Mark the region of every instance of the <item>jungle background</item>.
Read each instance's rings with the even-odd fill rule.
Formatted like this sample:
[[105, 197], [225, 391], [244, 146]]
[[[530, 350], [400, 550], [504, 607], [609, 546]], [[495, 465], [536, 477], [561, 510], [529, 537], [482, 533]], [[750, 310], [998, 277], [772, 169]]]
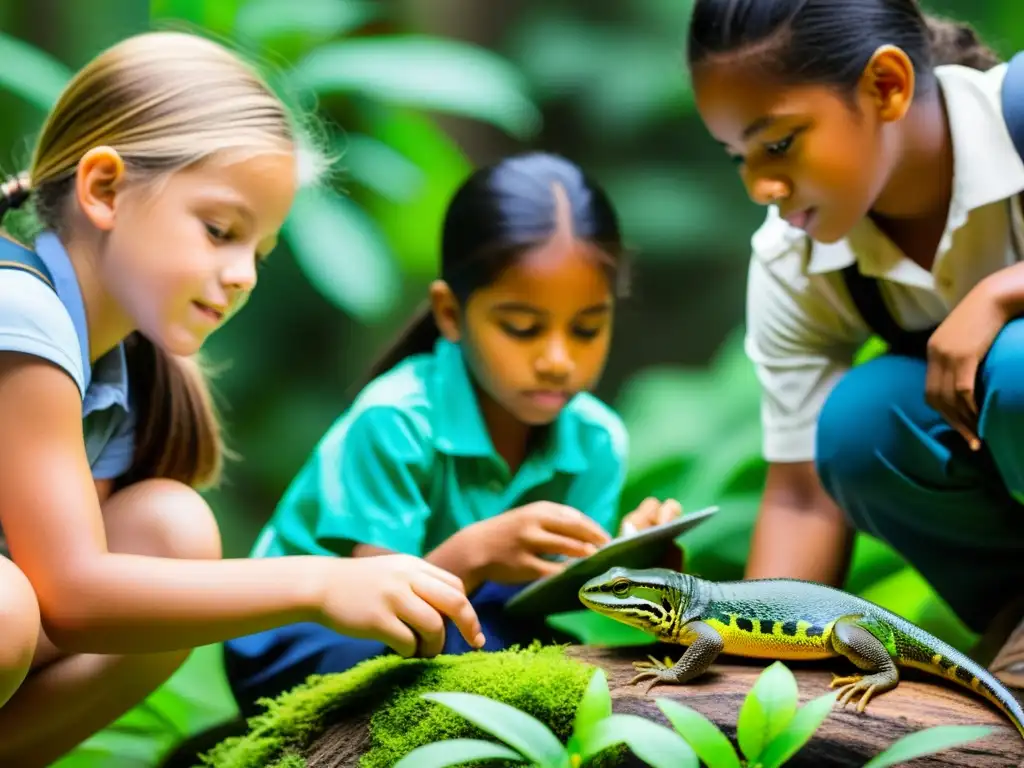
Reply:
[[[597, 394], [624, 416], [633, 443], [625, 510], [648, 494], [678, 498], [688, 510], [718, 503], [723, 513], [683, 538], [691, 569], [711, 578], [739, 577], [763, 480], [756, 382], [741, 345], [749, 239], [764, 213], [748, 200], [734, 168], [698, 122], [683, 65], [683, 39], [691, 0], [151, 0], [0, 0], [0, 173], [26, 168], [36, 131], [70, 74], [105, 47], [130, 34], [154, 28], [186, 29], [216, 36], [256, 58], [295, 105], [316, 112], [339, 159], [328, 186], [301, 194], [247, 309], [209, 342], [205, 356], [218, 370], [215, 386], [231, 446], [240, 458], [229, 465], [224, 486], [208, 494], [223, 531], [226, 556], [244, 556], [283, 490], [322, 433], [348, 404], [368, 365], [410, 317], [435, 274], [440, 224], [447, 198], [472, 167], [522, 149], [543, 148], [573, 158], [604, 183], [619, 211], [627, 238], [637, 253], [631, 295], [619, 308], [612, 355]], [[64, 768], [150, 766], [176, 742], [232, 715], [215, 647], [201, 650], [163, 690], [59, 764]], [[962, 648], [973, 640], [916, 574], [877, 541], [860, 540], [848, 588], [893, 608]], [[1024, 45], [1019, 0], [929, 0], [927, 10], [970, 22], [1005, 59]], [[584, 641], [636, 640], [587, 615], [555, 617]]]

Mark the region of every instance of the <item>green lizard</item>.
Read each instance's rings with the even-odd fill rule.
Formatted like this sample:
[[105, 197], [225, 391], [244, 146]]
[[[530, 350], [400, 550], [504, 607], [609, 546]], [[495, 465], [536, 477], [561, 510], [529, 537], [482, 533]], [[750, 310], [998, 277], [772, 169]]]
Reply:
[[720, 653], [778, 660], [807, 660], [843, 656], [866, 673], [834, 678], [830, 687], [841, 686], [836, 704], [844, 708], [858, 693], [862, 694], [856, 709], [861, 713], [872, 697], [894, 688], [899, 682], [898, 666], [915, 668], [956, 682], [995, 703], [1024, 737], [1024, 711], [1010, 692], [990, 674], [957, 650], [895, 614], [867, 600], [824, 585], [792, 579], [773, 579], [713, 582], [662, 568], [634, 569], [614, 567], [584, 584], [578, 595], [587, 608], [649, 633], [663, 641], [688, 646], [678, 662], [635, 662], [634, 667], [643, 670], [630, 681], [632, 685], [650, 677], [649, 692], [658, 682], [683, 684], [705, 672]]

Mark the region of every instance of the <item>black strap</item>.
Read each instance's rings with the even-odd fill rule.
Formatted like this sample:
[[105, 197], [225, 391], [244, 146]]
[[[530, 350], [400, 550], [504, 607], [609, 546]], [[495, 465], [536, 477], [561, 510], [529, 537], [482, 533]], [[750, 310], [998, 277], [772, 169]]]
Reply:
[[31, 273], [55, 290], [51, 274], [42, 260], [36, 253], [9, 239], [0, 234], [0, 269], [17, 269]]
[[1001, 103], [1004, 120], [1013, 143], [1019, 155], [1024, 159], [1024, 50], [1014, 55], [1008, 62], [1001, 92]]
[[848, 291], [855, 306], [868, 327], [888, 345], [890, 353], [921, 358], [926, 358], [928, 341], [936, 327], [913, 331], [907, 330], [898, 324], [889, 309], [882, 294], [878, 281], [861, 273], [859, 266], [856, 262], [841, 270]]

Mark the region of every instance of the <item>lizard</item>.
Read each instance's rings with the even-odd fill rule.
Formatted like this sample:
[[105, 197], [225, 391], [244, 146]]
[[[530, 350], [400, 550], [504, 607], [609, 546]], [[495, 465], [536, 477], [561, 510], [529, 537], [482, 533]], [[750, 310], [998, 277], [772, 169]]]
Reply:
[[677, 663], [649, 658], [651, 662], [633, 662], [639, 673], [630, 682], [631, 686], [650, 678], [647, 693], [658, 683], [684, 684], [707, 671], [720, 653], [746, 657], [783, 660], [811, 660], [845, 657], [864, 673], [833, 677], [830, 688], [839, 687], [836, 706], [844, 708], [860, 693], [856, 709], [861, 713], [873, 697], [897, 687], [900, 667], [914, 668], [954, 682], [984, 697], [998, 708], [1024, 738], [1024, 711], [1011, 692], [978, 664], [959, 651], [900, 616], [872, 602], [830, 586], [797, 579], [778, 578], [715, 582], [664, 568], [635, 569], [614, 567], [584, 583], [577, 594], [584, 607], [643, 631], [664, 642], [687, 646]]

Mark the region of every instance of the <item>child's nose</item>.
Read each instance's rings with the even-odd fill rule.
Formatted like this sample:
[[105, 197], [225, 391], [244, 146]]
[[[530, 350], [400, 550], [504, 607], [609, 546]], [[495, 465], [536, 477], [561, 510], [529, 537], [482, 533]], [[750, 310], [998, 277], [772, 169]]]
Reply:
[[563, 339], [553, 339], [546, 347], [543, 354], [538, 362], [538, 367], [541, 372], [551, 376], [562, 378], [570, 375], [574, 368], [574, 362]]
[[257, 278], [256, 259], [252, 254], [243, 254], [233, 259], [222, 269], [221, 282], [226, 287], [243, 290], [250, 290], [254, 287]]
[[744, 179], [750, 199], [758, 205], [767, 206], [789, 197], [792, 191], [791, 186], [788, 182], [777, 177], [758, 176], [747, 174]]

